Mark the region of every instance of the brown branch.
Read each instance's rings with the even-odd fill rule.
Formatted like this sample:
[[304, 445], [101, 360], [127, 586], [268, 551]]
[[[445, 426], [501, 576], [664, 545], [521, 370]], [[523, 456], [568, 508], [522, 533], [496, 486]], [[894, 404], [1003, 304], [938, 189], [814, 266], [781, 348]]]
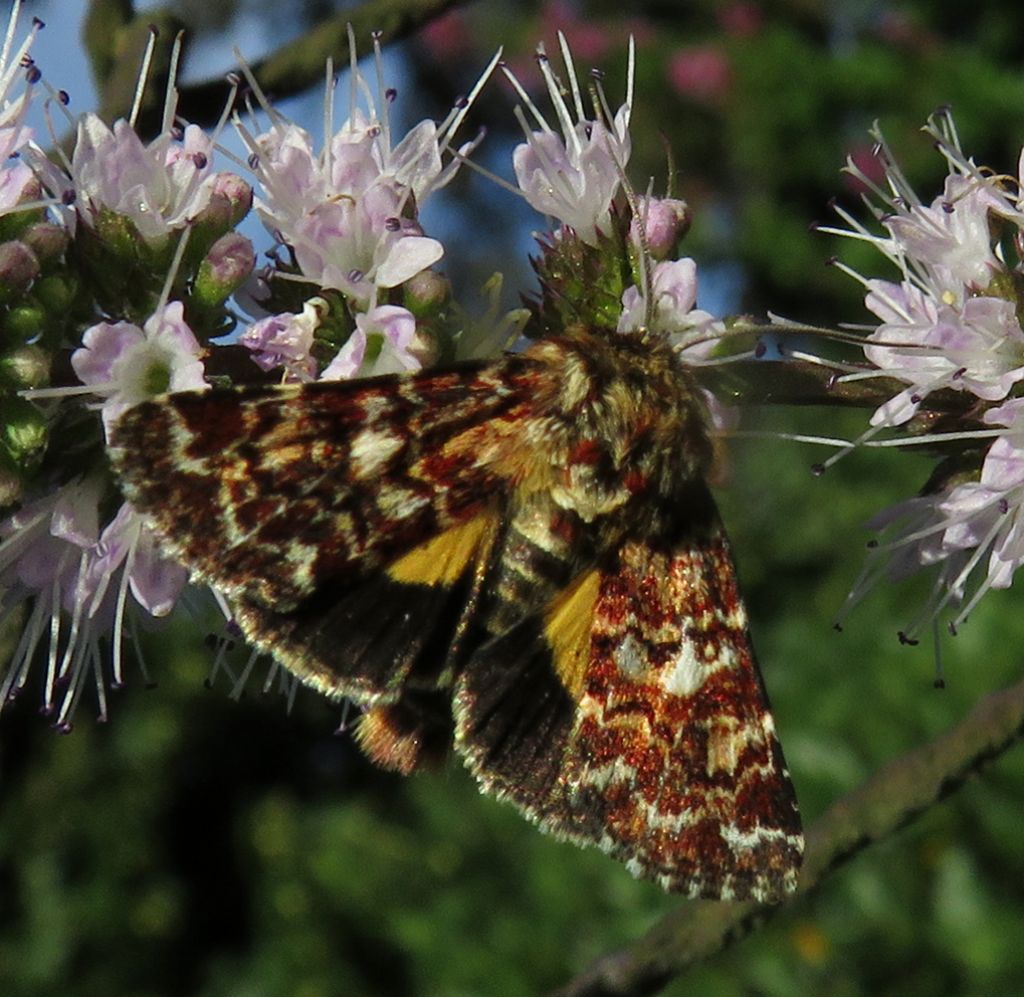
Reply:
[[604, 956], [558, 992], [558, 997], [628, 997], [654, 993], [689, 967], [740, 940], [782, 909], [817, 887], [831, 872], [867, 846], [892, 834], [959, 787], [968, 778], [1024, 737], [1024, 681], [981, 700], [962, 722], [927, 743], [892, 761], [859, 787], [836, 802], [808, 831], [806, 854], [798, 891], [784, 906], [762, 907], [752, 903], [689, 902], [669, 913], [643, 937], [622, 950]]

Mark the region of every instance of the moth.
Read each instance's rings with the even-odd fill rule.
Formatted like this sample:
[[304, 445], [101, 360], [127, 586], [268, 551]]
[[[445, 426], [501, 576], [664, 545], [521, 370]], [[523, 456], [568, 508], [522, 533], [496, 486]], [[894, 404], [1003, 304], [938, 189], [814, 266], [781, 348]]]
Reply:
[[124, 492], [196, 578], [224, 592], [245, 635], [310, 686], [363, 708], [355, 736], [370, 760], [404, 774], [445, 756], [452, 746], [486, 792], [510, 802], [548, 833], [584, 845], [597, 845], [640, 876], [689, 897], [774, 901], [794, 889], [803, 846], [798, 810], [752, 647], [729, 544], [705, 478], [713, 458], [708, 413], [691, 371], [661, 337], [578, 326], [497, 360], [363, 380], [180, 393], [145, 402], [122, 416], [110, 452]]

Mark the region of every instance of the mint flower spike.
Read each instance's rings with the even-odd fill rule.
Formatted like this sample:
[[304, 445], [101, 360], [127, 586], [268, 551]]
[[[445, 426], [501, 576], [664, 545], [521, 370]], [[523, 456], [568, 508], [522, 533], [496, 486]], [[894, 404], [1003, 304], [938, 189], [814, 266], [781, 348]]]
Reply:
[[850, 593], [841, 616], [845, 617], [881, 576], [902, 579], [922, 569], [934, 569], [935, 577], [929, 598], [916, 617], [899, 635], [904, 642], [915, 642], [920, 631], [935, 626], [950, 605], [958, 608], [947, 625], [954, 634], [989, 590], [1008, 588], [1017, 569], [1024, 563], [1024, 399], [1017, 398], [985, 413], [984, 422], [1003, 429], [977, 432], [979, 439], [996, 434], [983, 460], [979, 480], [960, 483], [936, 493], [909, 499], [881, 512], [866, 525], [880, 534], [879, 539], [871, 544], [865, 568]]
[[110, 127], [92, 111], [78, 117], [76, 141], [71, 160], [61, 169], [36, 148], [31, 149], [30, 161], [41, 181], [64, 208], [62, 212], [72, 232], [78, 217], [92, 230], [105, 234], [112, 243], [118, 238], [140, 239], [148, 249], [160, 250], [208, 207], [218, 176], [213, 172], [215, 141], [198, 126], [189, 124], [180, 130], [175, 124], [177, 94], [175, 77], [180, 49], [180, 38], [175, 42], [165, 100], [162, 132], [147, 145], [135, 132], [135, 120], [144, 90], [155, 37], [151, 36], [137, 86], [134, 105], [128, 119], [119, 119]]
[[1017, 195], [1003, 179], [977, 167], [961, 150], [951, 117], [945, 113], [932, 118], [926, 129], [946, 160], [948, 171], [941, 195], [925, 205], [903, 175], [877, 128], [873, 134], [885, 171], [885, 187], [876, 185], [850, 161], [847, 168], [869, 190], [863, 199], [884, 233], [873, 232], [842, 208], [836, 209], [850, 229], [826, 227], [821, 230], [871, 243], [899, 270], [901, 280], [867, 279], [841, 263], [836, 265], [866, 287], [865, 306], [879, 321], [867, 335], [863, 353], [876, 369], [841, 377], [846, 380], [885, 375], [902, 381], [908, 386], [879, 407], [871, 419], [873, 430], [901, 425], [911, 419], [927, 396], [938, 389], [954, 389], [990, 402], [1005, 399], [1024, 376], [1024, 338], [1017, 312], [1015, 272], [1003, 257], [1001, 231], [1008, 225], [1018, 234], [1024, 222]]
[[361, 310], [372, 306], [377, 291], [399, 287], [443, 257], [443, 244], [423, 233], [416, 214], [427, 197], [451, 180], [462, 161], [475, 149], [480, 137], [453, 151], [450, 143], [498, 59], [494, 57], [465, 101], [461, 101], [440, 126], [423, 120], [395, 145], [386, 105], [393, 95], [383, 87], [380, 46], [375, 44], [380, 92], [377, 101], [355, 62], [354, 38], [350, 35], [352, 58], [348, 118], [335, 132], [333, 122], [333, 70], [330, 62], [324, 106], [324, 143], [318, 152], [309, 133], [286, 119], [269, 104], [247, 66], [242, 68], [271, 126], [255, 135], [235, 116], [235, 127], [251, 154], [250, 163], [260, 187], [255, 203], [257, 212], [274, 237], [292, 247], [303, 281], [340, 291]]
[[111, 644], [110, 682], [116, 687], [123, 683], [123, 645], [128, 593], [136, 604], [154, 617], [168, 613], [188, 578], [184, 568], [162, 557], [138, 514], [125, 503], [106, 527], [99, 530], [99, 506], [106, 490], [101, 476], [75, 480], [0, 522], [0, 620], [28, 601], [32, 603], [22, 633], [0, 682], [0, 710], [24, 689], [37, 649], [48, 648], [42, 710], [54, 716], [57, 729], [70, 731], [72, 716], [90, 676], [95, 681], [100, 720], [107, 718], [106, 683], [101, 645], [106, 638]]
[[174, 232], [181, 230], [206, 207], [210, 200], [213, 175], [213, 142], [197, 125], [186, 126], [179, 145], [172, 132], [164, 132], [146, 146], [126, 120], [118, 120], [111, 129], [97, 116], [89, 111], [80, 119], [76, 144], [71, 163], [71, 176], [80, 215], [90, 227], [96, 228], [103, 213], [108, 212], [130, 221], [148, 245], [162, 248]]
[[514, 109], [527, 141], [515, 148], [513, 155], [513, 165], [519, 186], [531, 207], [573, 229], [582, 242], [597, 245], [598, 233], [611, 231], [610, 211], [613, 200], [619, 189], [632, 150], [628, 128], [632, 109], [635, 68], [635, 44], [630, 38], [626, 99], [607, 125], [602, 114], [590, 119], [584, 111], [581, 93], [568, 43], [560, 31], [558, 38], [572, 98], [571, 108], [563, 95], [565, 89], [553, 71], [543, 46], [538, 47], [537, 60], [545, 81], [560, 133], [552, 128], [512, 72], [505, 66], [503, 70], [539, 130], [532, 130], [521, 106]]
[[[129, 611], [157, 618], [169, 614], [188, 579], [184, 567], [162, 556], [151, 532], [131, 505], [124, 502], [101, 530], [100, 509], [104, 504], [109, 484], [101, 474], [67, 484], [0, 522], [0, 620], [30, 598], [34, 604], [16, 651], [0, 684], [0, 708], [25, 685], [32, 656], [40, 645], [49, 647], [43, 710], [56, 714], [57, 729], [68, 730], [75, 707], [90, 676], [95, 680], [101, 720], [106, 718], [106, 682], [102, 644], [110, 645], [110, 679], [116, 687], [123, 683], [124, 628]], [[91, 393], [102, 399], [98, 404], [108, 440], [118, 417], [129, 407], [160, 392], [206, 387], [201, 347], [185, 321], [181, 301], [160, 305], [141, 327], [128, 322], [98, 323], [85, 331], [81, 347], [71, 354], [71, 366], [84, 384], [74, 389], [44, 389], [31, 393], [38, 398]]]
[[[828, 459], [822, 469], [856, 446], [956, 445], [959, 440], [968, 450], [955, 454], [935, 472], [927, 493], [883, 511], [867, 526], [880, 534], [871, 545], [863, 573], [848, 596], [844, 616], [882, 576], [900, 578], [925, 568], [935, 573], [930, 596], [900, 637], [914, 643], [923, 630], [937, 631], [942, 618], [954, 634], [990, 589], [1008, 587], [1024, 556], [1024, 399], [1015, 397], [1024, 378], [1024, 330], [1021, 325], [1020, 277], [1024, 261], [1018, 254], [1008, 261], [1004, 247], [1020, 247], [1024, 223], [1020, 183], [979, 167], [962, 152], [952, 117], [944, 111], [931, 119], [925, 129], [946, 161], [947, 172], [941, 194], [926, 204], [907, 181], [877, 128], [873, 132], [885, 182], [876, 184], [851, 161], [846, 168], [867, 188], [863, 200], [876, 222], [870, 229], [840, 207], [837, 212], [850, 228], [824, 228], [829, 232], [872, 244], [897, 270], [897, 280], [869, 278], [836, 264], [865, 287], [865, 306], [877, 321], [868, 328], [862, 347], [871, 369], [840, 374], [838, 382], [886, 376], [906, 385], [877, 407], [867, 428], [851, 445]], [[902, 438], [881, 437], [886, 430], [909, 424], [937, 390], [967, 395], [960, 409], [966, 423], [945, 422], [948, 432], [914, 432]]]

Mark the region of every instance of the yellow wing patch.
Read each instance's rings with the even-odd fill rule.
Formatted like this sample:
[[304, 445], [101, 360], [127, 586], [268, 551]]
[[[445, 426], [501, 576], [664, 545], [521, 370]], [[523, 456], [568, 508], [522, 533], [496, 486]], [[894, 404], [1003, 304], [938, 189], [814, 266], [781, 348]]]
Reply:
[[399, 583], [449, 587], [457, 582], [469, 566], [475, 563], [479, 555], [489, 544], [497, 525], [497, 516], [491, 509], [434, 536], [411, 550], [389, 566], [387, 572], [390, 578]]
[[552, 649], [555, 670], [562, 684], [577, 702], [582, 696], [586, 671], [591, 655], [591, 640], [594, 606], [600, 589], [600, 571], [592, 570], [577, 578], [552, 604], [545, 616], [544, 633]]

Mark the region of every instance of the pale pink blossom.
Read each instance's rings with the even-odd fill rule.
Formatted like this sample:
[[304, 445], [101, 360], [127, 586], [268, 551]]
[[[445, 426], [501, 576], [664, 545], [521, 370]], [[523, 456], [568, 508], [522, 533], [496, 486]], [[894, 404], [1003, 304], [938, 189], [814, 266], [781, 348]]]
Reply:
[[253, 360], [264, 371], [279, 368], [283, 369], [286, 381], [310, 381], [316, 378], [317, 367], [315, 359], [311, 354], [315, 332], [321, 323], [326, 305], [322, 298], [314, 298], [306, 302], [301, 314], [287, 312], [268, 316], [249, 326], [239, 337], [240, 344], [253, 351]]
[[213, 140], [196, 125], [186, 126], [181, 144], [176, 141], [170, 132], [163, 132], [147, 146], [128, 122], [119, 119], [111, 129], [96, 114], [86, 113], [79, 121], [77, 140], [71, 164], [71, 177], [77, 200], [79, 216], [93, 226], [100, 211], [108, 211], [130, 220], [145, 241], [152, 246], [162, 246], [172, 233], [183, 228], [205, 208], [209, 201], [214, 174], [212, 170]]
[[968, 392], [987, 400], [1003, 399], [1024, 375], [1024, 336], [1013, 303], [1005, 299], [983, 296], [968, 297], [960, 306], [947, 304], [941, 298], [909, 283], [895, 284], [886, 281], [870, 280], [866, 304], [883, 322], [868, 335], [864, 353], [882, 372], [906, 382], [910, 385], [879, 408], [872, 417], [873, 425], [900, 425], [911, 417], [928, 394], [943, 387]]
[[513, 164], [518, 184], [528, 203], [538, 211], [556, 219], [588, 244], [595, 245], [600, 232], [610, 231], [610, 214], [612, 202], [619, 190], [631, 149], [629, 126], [632, 108], [633, 50], [631, 44], [629, 76], [626, 101], [619, 108], [610, 124], [588, 118], [584, 111], [575, 70], [565, 38], [560, 34], [561, 49], [572, 97], [571, 104], [565, 99], [563, 87], [541, 48], [537, 53], [557, 124], [557, 130], [549, 124], [513, 74], [506, 69], [506, 75], [531, 114], [533, 128], [521, 108], [517, 108], [517, 116], [526, 136], [526, 142], [517, 146], [513, 153]]
[[[424, 234], [417, 219], [418, 210], [432, 193], [447, 184], [480, 139], [466, 142], [452, 156], [450, 144], [494, 64], [493, 60], [470, 94], [443, 122], [421, 121], [395, 143], [384, 94], [378, 109], [363, 74], [353, 65], [349, 117], [318, 152], [310, 133], [284, 119], [267, 104], [271, 127], [255, 135], [239, 122], [238, 131], [252, 154], [251, 164], [262, 188], [255, 202], [258, 214], [274, 235], [292, 248], [303, 276], [321, 287], [338, 289], [363, 310], [374, 303], [377, 289], [393, 289], [435, 263], [444, 255], [442, 243]], [[328, 93], [327, 119], [331, 117], [333, 94]]]
[[82, 383], [104, 399], [101, 406], [103, 420], [108, 436], [120, 415], [129, 408], [157, 394], [206, 387], [202, 358], [205, 353], [185, 321], [181, 302], [174, 301], [161, 308], [140, 327], [128, 322], [100, 323], [86, 330], [82, 339], [82, 346], [71, 355], [71, 364]]
[[698, 283], [696, 263], [692, 258], [665, 261], [654, 264], [651, 281], [653, 298], [649, 322], [647, 316], [647, 304], [640, 289], [633, 284], [622, 295], [622, 310], [617, 327], [619, 332], [633, 331], [646, 327], [652, 331], [663, 332], [677, 345], [696, 337], [704, 338], [717, 320], [711, 314], [696, 307]]
[[397, 306], [385, 305], [356, 316], [356, 328], [349, 339], [321, 375], [321, 380], [338, 380], [420, 370], [431, 350], [417, 331], [415, 317], [406, 309]]
[[107, 678], [100, 667], [100, 643], [108, 639], [113, 643], [110, 682], [122, 684], [122, 641], [129, 594], [134, 605], [152, 617], [169, 614], [188, 579], [185, 568], [161, 556], [150, 531], [129, 504], [122, 504], [110, 522], [100, 528], [100, 511], [106, 499], [106, 483], [99, 475], [76, 479], [0, 521], [0, 619], [23, 606], [27, 607], [20, 639], [0, 676], [0, 709], [25, 686], [38, 648], [48, 648], [43, 704], [46, 713], [55, 713], [58, 728], [70, 729], [70, 717], [85, 684], [92, 678], [96, 686], [100, 717], [105, 719]]

